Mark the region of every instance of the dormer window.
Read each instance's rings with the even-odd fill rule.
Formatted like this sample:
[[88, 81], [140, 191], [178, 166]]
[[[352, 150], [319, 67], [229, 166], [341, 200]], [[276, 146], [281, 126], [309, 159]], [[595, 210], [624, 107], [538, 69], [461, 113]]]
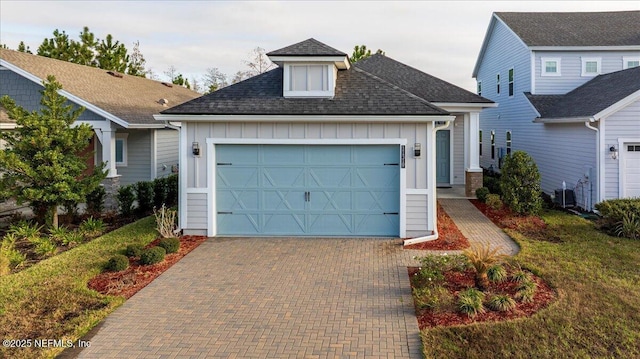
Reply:
[[337, 70], [333, 63], [325, 64], [291, 64], [285, 63], [284, 68], [284, 97], [333, 97], [335, 93], [335, 80]]

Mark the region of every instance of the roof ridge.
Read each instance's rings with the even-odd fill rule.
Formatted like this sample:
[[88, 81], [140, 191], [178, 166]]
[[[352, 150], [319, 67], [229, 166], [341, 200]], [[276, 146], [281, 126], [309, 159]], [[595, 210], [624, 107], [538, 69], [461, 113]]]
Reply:
[[375, 75], [370, 73], [363, 69], [354, 66], [353, 69], [358, 72], [360, 72], [390, 87], [403, 93], [409, 97], [414, 98], [425, 104], [431, 108], [443, 111], [449, 113], [441, 108], [432, 104], [432, 103], [425, 99], [421, 97], [416, 95], [411, 92], [396, 85]]

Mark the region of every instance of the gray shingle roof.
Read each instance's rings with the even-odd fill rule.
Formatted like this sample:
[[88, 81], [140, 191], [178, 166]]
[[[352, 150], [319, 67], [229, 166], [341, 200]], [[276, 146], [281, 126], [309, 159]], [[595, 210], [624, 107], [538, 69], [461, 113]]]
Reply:
[[268, 56], [346, 56], [348, 55], [323, 43], [313, 38], [311, 38], [301, 42], [267, 53]]
[[161, 112], [164, 114], [250, 115], [447, 115], [447, 112], [411, 94], [401, 90], [357, 68], [338, 72], [334, 98], [283, 98], [283, 68], [277, 68], [270, 71]]
[[625, 46], [640, 45], [640, 11], [621, 11], [619, 12], [567, 12], [563, 13], [557, 12], [524, 13], [520, 12], [497, 12], [496, 15], [506, 23], [528, 46]]
[[142, 125], [160, 125], [152, 116], [166, 108], [159, 103], [159, 99], [167, 99], [169, 107], [201, 96], [196, 92], [176, 85], [168, 87], [157, 81], [129, 75], [123, 74], [121, 78], [109, 75], [106, 70], [76, 64], [40, 56], [4, 49], [0, 49], [0, 59], [9, 63], [41, 79], [45, 79], [49, 75], [54, 75], [57, 81], [61, 83], [64, 90], [131, 124]]
[[487, 99], [404, 64], [384, 55], [376, 54], [357, 62], [353, 66], [364, 70], [420, 97], [430, 102], [463, 103], [493, 103], [493, 101]]
[[597, 76], [583, 85], [564, 95], [533, 95], [529, 93], [525, 93], [528, 99], [540, 114], [540, 118], [545, 119], [572, 118], [579, 118], [590, 117], [602, 111], [635, 92], [640, 90], [640, 67], [637, 67], [629, 69]]

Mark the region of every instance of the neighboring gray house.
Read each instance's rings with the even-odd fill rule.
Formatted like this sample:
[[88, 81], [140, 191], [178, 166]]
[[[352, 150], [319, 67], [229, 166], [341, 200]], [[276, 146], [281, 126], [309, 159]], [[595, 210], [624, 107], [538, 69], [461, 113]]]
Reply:
[[512, 151], [524, 150], [534, 158], [542, 175], [542, 189], [552, 195], [565, 181], [567, 188], [575, 191], [578, 206], [591, 210], [594, 204], [607, 199], [640, 196], [640, 70], [636, 69], [640, 64], [640, 11], [573, 13], [493, 13], [473, 74], [477, 81], [479, 94], [498, 103], [498, 107], [482, 112], [480, 116], [481, 166], [499, 171], [503, 157]]
[[436, 185], [466, 184], [471, 195], [483, 181], [478, 161], [478, 120], [481, 109], [494, 105], [490, 101], [382, 55], [375, 55], [352, 65], [346, 54], [314, 39], [309, 39], [267, 54], [279, 67], [265, 73], [164, 111], [155, 119], [181, 123], [180, 166], [180, 228], [187, 234], [273, 236], [387, 236], [410, 238], [405, 244], [436, 239]]
[[[9, 95], [19, 105], [29, 110], [39, 110], [43, 79], [52, 74], [63, 87], [60, 93], [76, 106], [82, 106], [86, 109], [77, 122], [90, 124], [96, 133], [89, 146], [96, 152], [90, 166], [106, 161], [108, 173], [106, 183], [124, 185], [168, 175], [178, 169], [178, 131], [174, 126], [154, 120], [153, 115], [169, 107], [195, 98], [201, 95], [182, 87], [147, 79], [20, 52], [0, 48], [0, 96]], [[15, 123], [9, 120], [4, 110], [0, 108], [0, 130], [9, 130], [15, 127]]]

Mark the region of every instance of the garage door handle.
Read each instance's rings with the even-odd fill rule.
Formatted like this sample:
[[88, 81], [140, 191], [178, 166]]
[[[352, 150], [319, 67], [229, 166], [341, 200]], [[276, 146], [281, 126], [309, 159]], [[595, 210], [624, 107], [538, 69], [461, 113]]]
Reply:
[[306, 191], [304, 195], [305, 196], [304, 198], [305, 202], [309, 202], [310, 200], [310, 192]]
[[233, 212], [216, 212], [219, 214], [233, 214]]
[[400, 164], [396, 163], [384, 163], [385, 166], [397, 166]]
[[382, 214], [387, 215], [397, 215], [400, 213], [396, 212], [385, 212]]
[[218, 166], [228, 166], [232, 165], [232, 163], [217, 163]]

